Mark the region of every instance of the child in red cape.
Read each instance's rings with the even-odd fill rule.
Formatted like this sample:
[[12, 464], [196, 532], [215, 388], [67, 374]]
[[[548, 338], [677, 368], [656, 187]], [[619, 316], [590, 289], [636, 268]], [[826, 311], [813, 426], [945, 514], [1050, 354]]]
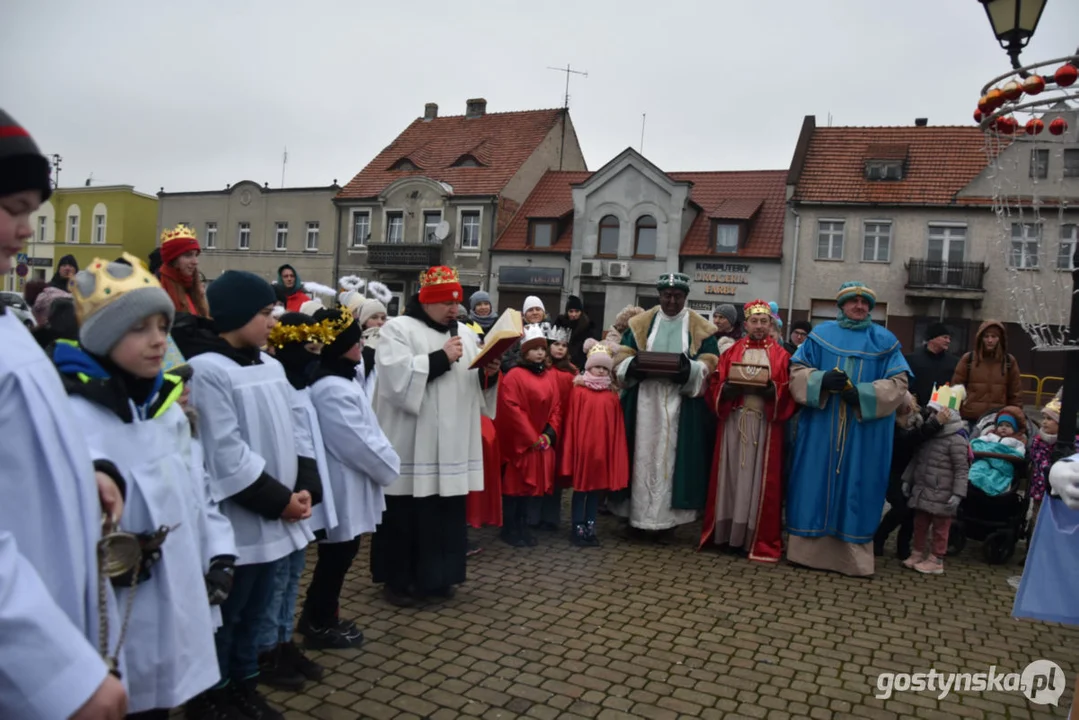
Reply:
[[573, 545], [588, 547], [600, 545], [595, 529], [599, 499], [605, 492], [621, 490], [627, 487], [629, 478], [629, 458], [623, 413], [618, 394], [611, 386], [611, 374], [613, 367], [613, 350], [605, 344], [590, 339], [584, 344], [587, 356], [585, 373], [575, 379], [563, 422], [559, 477], [571, 477], [574, 491], [571, 503], [573, 528], [571, 538]]

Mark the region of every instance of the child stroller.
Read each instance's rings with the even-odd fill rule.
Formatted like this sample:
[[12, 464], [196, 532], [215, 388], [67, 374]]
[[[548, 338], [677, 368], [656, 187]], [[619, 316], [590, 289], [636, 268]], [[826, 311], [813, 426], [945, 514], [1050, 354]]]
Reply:
[[[1008, 490], [998, 495], [989, 495], [974, 485], [969, 484], [966, 498], [961, 503], [949, 533], [949, 556], [962, 552], [968, 538], [982, 542], [984, 558], [990, 564], [1004, 564], [1013, 558], [1018, 541], [1028, 539], [1027, 517], [1030, 504], [1028, 487], [1029, 477], [1029, 460], [1011, 455], [975, 452], [975, 461], [980, 457], [997, 458], [1011, 463], [1014, 470], [1011, 484]], [[971, 439], [990, 431], [995, 424], [996, 410], [982, 416], [975, 425]], [[1032, 427], [1028, 418], [1027, 427]]]

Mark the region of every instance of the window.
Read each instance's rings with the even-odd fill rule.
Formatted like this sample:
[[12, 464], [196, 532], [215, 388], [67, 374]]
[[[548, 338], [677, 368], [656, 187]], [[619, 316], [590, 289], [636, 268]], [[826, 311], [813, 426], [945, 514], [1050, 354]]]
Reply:
[[352, 223], [351, 246], [357, 248], [366, 247], [370, 236], [370, 213], [366, 211], [352, 211]]
[[38, 242], [44, 243], [47, 239], [48, 218], [44, 216], [40, 216], [38, 219], [38, 230], [37, 232]]
[[1073, 261], [1076, 249], [1079, 244], [1079, 225], [1073, 224], [1061, 225], [1060, 234], [1060, 242], [1057, 263], [1057, 268], [1061, 270], [1074, 270]]
[[833, 220], [829, 221], [821, 220], [818, 224], [818, 238], [816, 260], [842, 260], [845, 222]]
[[441, 211], [425, 211], [423, 214], [424, 225], [423, 226], [423, 241], [429, 243], [437, 244], [441, 242], [436, 235], [437, 228], [442, 221], [442, 215]]
[[317, 252], [319, 243], [320, 225], [319, 221], [306, 222], [306, 229], [305, 252]]
[[386, 243], [399, 244], [403, 242], [403, 215], [400, 211], [386, 214], [387, 221], [386, 228]]
[[465, 211], [461, 213], [461, 235], [460, 244], [462, 249], [479, 249], [480, 245], [480, 236], [481, 220], [479, 211]]
[[407, 158], [403, 158], [391, 167], [391, 171], [416, 171], [421, 169]]
[[275, 251], [287, 251], [288, 227], [288, 222], [276, 222], [275, 243]]
[[903, 179], [903, 161], [867, 161], [865, 167], [865, 176], [867, 180], [899, 180]]
[[79, 214], [76, 212], [68, 216], [68, 233], [67, 242], [70, 244], [77, 244], [79, 241]]
[[607, 215], [601, 219], [599, 226], [598, 243], [597, 255], [603, 256], [616, 257], [618, 253], [619, 245], [620, 223], [619, 219], [613, 215]]
[[1012, 223], [1012, 232], [1011, 251], [1009, 259], [1009, 267], [1024, 269], [1036, 269], [1038, 265], [1039, 247], [1041, 230], [1040, 225], [1032, 223]]
[[240, 222], [238, 225], [238, 249], [242, 250], [246, 250], [250, 249], [250, 235], [251, 237], [250, 223], [246, 222]]
[[636, 221], [635, 244], [635, 248], [634, 255], [638, 257], [655, 257], [657, 249], [657, 224], [655, 219], [649, 215], [643, 215]]
[[1031, 158], [1029, 178], [1046, 179], [1048, 176], [1049, 154], [1049, 149], [1035, 149], [1031, 151]]
[[553, 221], [533, 221], [531, 224], [531, 246], [538, 248], [548, 248], [552, 246], [555, 238], [555, 231], [556, 223]]
[[891, 222], [866, 222], [864, 226], [863, 247], [863, 262], [890, 262], [890, 244]]
[[721, 253], [736, 253], [738, 250], [740, 230], [739, 225], [734, 223], [716, 223], [716, 252]]
[[453, 166], [456, 167], [470, 167], [468, 168], [482, 167], [481, 163], [473, 156], [468, 154], [460, 156]]
[[106, 219], [105, 215], [99, 214], [94, 216], [94, 229], [93, 242], [96, 244], [105, 244], [106, 238]]
[[216, 249], [217, 237], [217, 232], [218, 230], [216, 222], [207, 222], [205, 226], [205, 235], [204, 239], [205, 243], [205, 249]]
[[1079, 177], [1079, 149], [1065, 149], [1063, 152], [1063, 177]]

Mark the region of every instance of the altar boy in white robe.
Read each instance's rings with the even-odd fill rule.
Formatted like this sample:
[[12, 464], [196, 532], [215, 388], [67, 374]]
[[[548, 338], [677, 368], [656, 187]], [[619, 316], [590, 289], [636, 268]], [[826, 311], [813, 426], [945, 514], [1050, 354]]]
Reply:
[[409, 301], [404, 316], [392, 319], [382, 327], [376, 361], [379, 375], [373, 406], [381, 426], [401, 460], [400, 477], [385, 489], [386, 509], [372, 543], [372, 576], [375, 583], [384, 583], [384, 597], [393, 605], [406, 606], [428, 599], [443, 600], [454, 596], [454, 586], [465, 581], [467, 493], [483, 489], [483, 452], [480, 413], [493, 417], [497, 399], [498, 359], [493, 359], [483, 368], [469, 369], [481, 350], [476, 334], [457, 320], [458, 305], [464, 297], [456, 269], [436, 265], [422, 274], [420, 293]]
[[199, 428], [211, 481], [211, 493], [233, 525], [238, 554], [232, 591], [222, 607], [223, 623], [215, 635], [221, 683], [189, 703], [186, 709], [190, 718], [229, 717], [228, 712], [275, 720], [284, 717], [257, 692], [259, 623], [272, 602], [276, 567], [275, 562], [306, 546], [314, 536], [301, 520], [311, 517], [311, 493], [296, 490], [299, 462], [292, 418], [291, 388], [281, 364], [261, 351], [276, 321], [272, 314], [276, 297], [270, 284], [253, 273], [229, 270], [217, 278], [206, 290], [213, 319], [188, 318], [193, 324], [177, 327], [172, 334], [194, 370], [191, 402], [198, 412]]
[[342, 626], [354, 626], [352, 622], [339, 616], [339, 599], [344, 580], [359, 549], [361, 536], [375, 531], [385, 508], [383, 489], [398, 479], [401, 459], [381, 429], [356, 371], [361, 359], [361, 325], [346, 311], [323, 310], [314, 318], [329, 329], [317, 366], [312, 375], [311, 398], [316, 410], [328, 459], [328, 478], [338, 509], [338, 525], [326, 531], [318, 546], [318, 560], [308, 587], [299, 628], [309, 647], [338, 648], [358, 647], [364, 639], [360, 630], [342, 632]]
[[[71, 288], [80, 325], [79, 342], [58, 341], [52, 356], [71, 399], [71, 413], [93, 459], [111, 461], [127, 484], [127, 500], [119, 525], [139, 539], [143, 561], [127, 575], [113, 578], [120, 607], [131, 608], [125, 650], [130, 714], [145, 720], [164, 720], [171, 710], [218, 682], [208, 588], [205, 581], [199, 530], [206, 512], [201, 481], [191, 470], [190, 425], [178, 401], [184, 386], [179, 377], [161, 372], [174, 309], [171, 299], [136, 257], [124, 253], [125, 264], [96, 259], [74, 277]], [[210, 565], [231, 569], [234, 557], [220, 555]]]
[[[0, 490], [0, 586], [0, 717], [30, 720], [124, 718], [128, 700], [121, 680], [110, 673], [96, 646], [103, 613], [113, 634], [120, 628], [117, 616], [98, 605], [98, 567], [95, 548], [102, 535], [101, 516], [122, 514], [123, 498], [115, 480], [98, 470], [96, 488], [94, 466], [70, 416], [69, 401], [53, 366], [20, 319], [0, 306]], [[48, 163], [25, 130], [0, 109], [0, 276], [7, 275], [33, 232], [29, 217], [51, 193]], [[109, 652], [116, 647], [110, 637]]]

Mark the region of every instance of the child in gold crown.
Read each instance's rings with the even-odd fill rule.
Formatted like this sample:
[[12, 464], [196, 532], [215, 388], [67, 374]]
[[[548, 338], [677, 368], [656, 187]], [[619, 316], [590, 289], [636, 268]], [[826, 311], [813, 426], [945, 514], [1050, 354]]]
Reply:
[[[127, 484], [128, 500], [119, 521], [124, 531], [137, 535], [142, 551], [141, 563], [126, 576], [112, 579], [122, 607], [130, 603], [131, 611], [124, 651], [130, 697], [128, 712], [160, 718], [219, 681], [199, 528], [205, 524], [205, 488], [202, 468], [192, 468], [190, 425], [178, 401], [184, 387], [181, 378], [161, 372], [174, 310], [168, 295], [134, 257], [124, 255], [130, 265], [96, 260], [74, 277], [71, 287], [80, 324], [78, 344], [60, 341], [52, 356], [71, 398], [71, 412], [94, 459], [110, 461]], [[224, 571], [227, 586], [234, 557], [220, 555], [210, 566]]]

